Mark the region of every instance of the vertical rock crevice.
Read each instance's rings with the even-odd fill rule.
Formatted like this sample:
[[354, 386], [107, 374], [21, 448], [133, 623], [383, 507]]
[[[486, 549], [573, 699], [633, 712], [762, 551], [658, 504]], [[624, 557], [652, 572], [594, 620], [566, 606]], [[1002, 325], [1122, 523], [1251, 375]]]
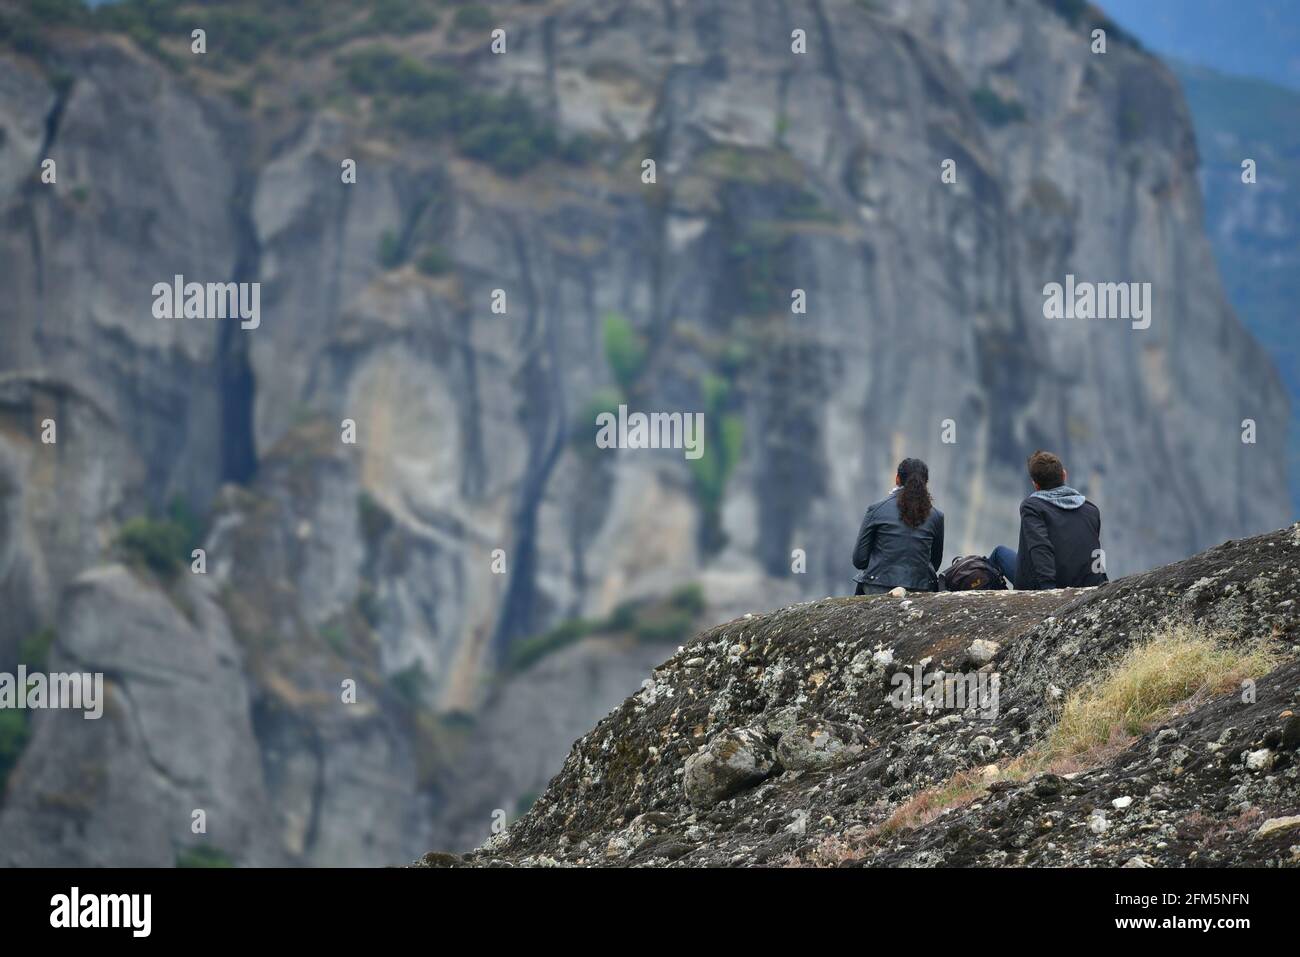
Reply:
[[[237, 321], [226, 321], [220, 328], [217, 356], [217, 372], [222, 426], [220, 456], [222, 481], [246, 484], [256, 475], [257, 461], [254, 428], [256, 385], [249, 353], [250, 343], [248, 336], [258, 334], [256, 329], [244, 330]], [[258, 282], [260, 274], [261, 250], [251, 212], [251, 198], [253, 194], [252, 173], [247, 173], [240, 185], [236, 219], [239, 247], [235, 257], [233, 282]]]

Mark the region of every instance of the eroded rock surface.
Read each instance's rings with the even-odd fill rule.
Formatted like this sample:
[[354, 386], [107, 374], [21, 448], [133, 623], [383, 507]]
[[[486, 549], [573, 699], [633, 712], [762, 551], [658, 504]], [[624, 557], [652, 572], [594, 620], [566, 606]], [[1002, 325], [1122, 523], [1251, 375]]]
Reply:
[[[927, 613], [918, 621], [893, 597], [830, 599], [737, 620], [706, 632], [654, 671], [655, 695], [635, 695], [576, 743], [563, 768], [530, 812], [505, 833], [453, 865], [530, 865], [541, 859], [572, 865], [752, 866], [773, 864], [1114, 866], [1291, 865], [1300, 861], [1294, 821], [1300, 794], [1300, 620], [1294, 596], [1300, 584], [1300, 524], [1268, 535], [1224, 544], [1192, 558], [1095, 589], [909, 596]], [[1280, 664], [1248, 689], [1194, 698], [1131, 742], [1070, 770], [1003, 777], [1007, 764], [1045, 739], [1062, 696], [1105, 669], [1141, 638], [1177, 622], [1203, 625], [1241, 646], [1262, 642], [1277, 653]], [[919, 671], [970, 674], [969, 647], [980, 640], [999, 643], [1000, 697], [995, 715], [975, 708], [898, 708], [888, 700], [897, 677]], [[741, 739], [734, 730], [783, 727], [772, 772], [736, 776], [706, 802], [692, 802], [692, 771]], [[895, 829], [885, 823], [921, 792], [949, 785], [959, 773], [985, 784], [974, 798]]]

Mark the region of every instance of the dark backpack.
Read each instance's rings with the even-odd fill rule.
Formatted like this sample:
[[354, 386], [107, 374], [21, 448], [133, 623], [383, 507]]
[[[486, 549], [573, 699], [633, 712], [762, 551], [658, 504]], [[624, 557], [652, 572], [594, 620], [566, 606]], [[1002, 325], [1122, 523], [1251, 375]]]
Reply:
[[985, 558], [980, 556], [960, 556], [955, 558], [951, 566], [942, 574], [941, 579], [947, 591], [983, 590], [1006, 590], [1007, 584], [1003, 574]]

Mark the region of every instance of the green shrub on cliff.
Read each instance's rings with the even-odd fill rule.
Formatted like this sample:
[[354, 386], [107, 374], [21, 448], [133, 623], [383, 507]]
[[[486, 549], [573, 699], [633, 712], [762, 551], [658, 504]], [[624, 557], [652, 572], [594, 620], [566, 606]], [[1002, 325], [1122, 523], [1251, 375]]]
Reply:
[[126, 561], [142, 566], [161, 576], [170, 577], [190, 562], [193, 549], [200, 546], [205, 532], [203, 522], [188, 504], [180, 498], [174, 498], [163, 517], [142, 516], [128, 520], [119, 529], [115, 542], [116, 548]]
[[518, 177], [540, 161], [553, 158], [573, 162], [581, 160], [583, 150], [573, 142], [563, 142], [551, 125], [535, 110], [525, 96], [515, 91], [501, 96], [471, 89], [460, 74], [450, 69], [424, 63], [380, 46], [350, 54], [341, 61], [346, 79], [354, 90], [374, 98], [395, 128], [417, 138], [450, 138], [463, 155], [482, 161], [504, 175]]
[[605, 355], [615, 379], [626, 394], [633, 390], [646, 362], [648, 351], [645, 339], [626, 318], [617, 313], [611, 312], [605, 315], [602, 322], [602, 332]]
[[744, 435], [744, 422], [739, 413], [731, 410], [731, 389], [727, 379], [711, 374], [704, 378], [702, 386], [706, 427], [706, 436], [701, 457], [689, 461], [697, 498], [702, 508], [704, 521], [703, 536], [706, 549], [715, 550], [723, 544], [720, 513], [727, 483], [743, 453]]
[[145, 517], [139, 517], [125, 522], [119, 531], [116, 543], [125, 558], [130, 562], [139, 563], [155, 573], [166, 576], [174, 575], [188, 559], [191, 548], [184, 528], [179, 524], [167, 519], [162, 520]]
[[29, 737], [28, 710], [4, 709], [0, 711], [0, 803], [2, 805], [7, 778], [24, 750]]
[[981, 87], [971, 92], [970, 101], [975, 111], [982, 121], [994, 127], [999, 127], [1015, 122], [1023, 122], [1027, 116], [1022, 104], [1017, 101], [1004, 99], [989, 87]]
[[203, 845], [179, 850], [176, 855], [176, 868], [227, 868], [235, 866], [227, 853], [217, 848]]
[[485, 5], [481, 3], [471, 3], [457, 9], [453, 19], [453, 24], [457, 29], [472, 30], [489, 30], [494, 24], [494, 20], [491, 10]]

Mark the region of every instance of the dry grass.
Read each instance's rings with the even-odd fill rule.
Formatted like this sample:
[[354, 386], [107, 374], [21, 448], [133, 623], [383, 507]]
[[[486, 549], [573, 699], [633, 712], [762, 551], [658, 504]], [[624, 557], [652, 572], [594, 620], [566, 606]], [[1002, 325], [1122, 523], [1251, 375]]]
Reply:
[[1133, 647], [1099, 677], [1076, 690], [1064, 703], [1057, 723], [1040, 746], [997, 766], [997, 775], [987, 777], [977, 771], [960, 771], [941, 786], [915, 794], [872, 832], [867, 843], [931, 822], [945, 811], [971, 803], [985, 794], [991, 781], [1023, 781], [1042, 771], [1065, 775], [1101, 766], [1132, 745], [1140, 734], [1218, 694], [1236, 689], [1242, 680], [1267, 674], [1281, 662], [1277, 652], [1261, 645], [1235, 648], [1224, 634], [1175, 623]]
[[846, 862], [859, 860], [867, 853], [865, 842], [861, 844], [849, 842], [841, 835], [825, 835], [817, 845], [807, 852], [806, 857], [801, 857], [793, 852], [785, 855], [776, 862], [780, 866], [786, 868], [817, 867], [834, 867]]
[[1171, 716], [1176, 707], [1190, 707], [1240, 686], [1241, 680], [1265, 674], [1278, 665], [1278, 654], [1262, 646], [1234, 647], [1222, 635], [1181, 624], [1169, 628], [1134, 646], [1099, 678], [1075, 690], [1066, 701], [1045, 746], [1051, 757], [1071, 757], [1104, 748], [1118, 736], [1137, 736]]
[[933, 820], [945, 811], [971, 803], [986, 791], [988, 782], [976, 772], [960, 771], [938, 788], [918, 792], [896, 809], [891, 816], [874, 830], [872, 836], [886, 837], [903, 829], [919, 827]]
[[1185, 816], [1177, 825], [1178, 836], [1185, 841], [1194, 842], [1199, 849], [1206, 849], [1226, 842], [1230, 839], [1235, 840], [1254, 832], [1267, 816], [1260, 808], [1252, 806], [1241, 811], [1234, 817], [1223, 819], [1217, 819], [1198, 809]]

